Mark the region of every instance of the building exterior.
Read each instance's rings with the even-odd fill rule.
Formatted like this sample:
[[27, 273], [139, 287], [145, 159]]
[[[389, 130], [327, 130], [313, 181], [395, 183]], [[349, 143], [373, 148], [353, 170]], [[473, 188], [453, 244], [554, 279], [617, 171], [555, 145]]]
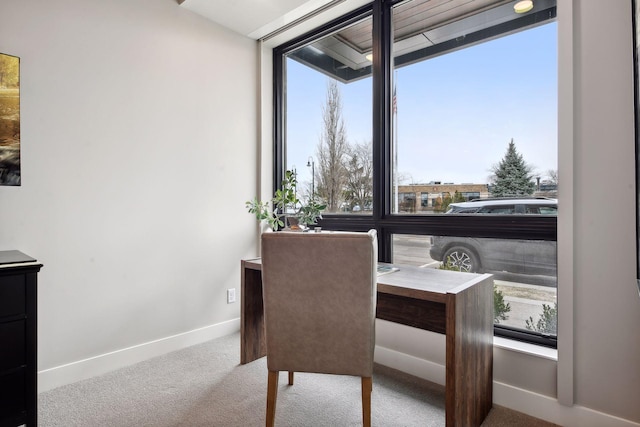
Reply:
[[[485, 199], [491, 196], [490, 192], [491, 186], [488, 184], [477, 184], [465, 183], [461, 184], [447, 183], [442, 183], [438, 181], [433, 181], [426, 184], [420, 184], [398, 185], [398, 213], [416, 213], [421, 214], [438, 213], [442, 213], [446, 211], [449, 203], [454, 202], [470, 201], [476, 199]], [[532, 197], [542, 197], [557, 198], [557, 185], [546, 181], [537, 184], [537, 188]]]
[[440, 213], [444, 211], [447, 205], [457, 197], [457, 201], [467, 201], [480, 198], [489, 198], [488, 184], [464, 184], [442, 183], [438, 181], [434, 181], [427, 184], [420, 184], [402, 185], [398, 186], [398, 213]]

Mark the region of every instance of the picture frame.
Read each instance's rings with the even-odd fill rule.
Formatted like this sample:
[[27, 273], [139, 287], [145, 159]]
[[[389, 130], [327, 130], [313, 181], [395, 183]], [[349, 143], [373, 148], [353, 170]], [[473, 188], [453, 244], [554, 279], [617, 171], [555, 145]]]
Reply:
[[20, 58], [12, 55], [0, 53], [0, 186], [21, 186], [20, 114]]

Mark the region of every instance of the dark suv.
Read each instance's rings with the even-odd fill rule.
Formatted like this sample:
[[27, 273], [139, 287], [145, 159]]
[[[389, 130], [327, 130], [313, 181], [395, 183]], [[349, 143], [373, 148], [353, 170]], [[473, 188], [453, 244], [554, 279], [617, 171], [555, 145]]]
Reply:
[[[472, 272], [495, 271], [502, 271], [521, 274], [555, 276], [557, 271], [556, 242], [552, 241], [462, 237], [444, 236], [431, 236], [430, 256], [433, 260], [446, 262], [462, 271]], [[557, 199], [487, 199], [451, 204], [446, 214], [495, 214], [550, 215], [557, 215]]]

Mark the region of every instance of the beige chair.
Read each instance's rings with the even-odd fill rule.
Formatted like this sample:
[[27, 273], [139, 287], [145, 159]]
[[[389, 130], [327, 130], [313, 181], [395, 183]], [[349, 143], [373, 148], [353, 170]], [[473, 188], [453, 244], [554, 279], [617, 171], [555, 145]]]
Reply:
[[262, 275], [267, 355], [268, 383], [266, 426], [274, 426], [279, 371], [289, 371], [289, 385], [293, 385], [293, 372], [308, 372], [360, 376], [362, 385], [362, 410], [364, 426], [370, 426], [373, 359], [375, 340], [374, 332], [376, 301], [377, 239], [375, 229], [367, 233], [341, 232], [304, 233], [298, 232], [275, 232], [262, 234]]

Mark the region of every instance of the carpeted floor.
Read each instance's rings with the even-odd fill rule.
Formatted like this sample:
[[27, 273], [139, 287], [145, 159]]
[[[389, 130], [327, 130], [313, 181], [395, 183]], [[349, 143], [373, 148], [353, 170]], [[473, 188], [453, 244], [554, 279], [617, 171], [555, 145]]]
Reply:
[[[204, 426], [241, 427], [264, 426], [267, 373], [265, 358], [243, 365], [239, 364], [239, 333], [152, 359], [100, 376], [39, 394], [39, 426], [141, 427]], [[276, 415], [276, 426], [361, 426], [360, 379], [353, 377], [296, 373], [294, 387], [287, 386], [286, 373], [281, 373]], [[444, 387], [377, 364], [374, 373], [372, 403], [372, 426], [411, 427], [444, 426]], [[554, 425], [495, 405], [482, 427], [546, 427]]]

